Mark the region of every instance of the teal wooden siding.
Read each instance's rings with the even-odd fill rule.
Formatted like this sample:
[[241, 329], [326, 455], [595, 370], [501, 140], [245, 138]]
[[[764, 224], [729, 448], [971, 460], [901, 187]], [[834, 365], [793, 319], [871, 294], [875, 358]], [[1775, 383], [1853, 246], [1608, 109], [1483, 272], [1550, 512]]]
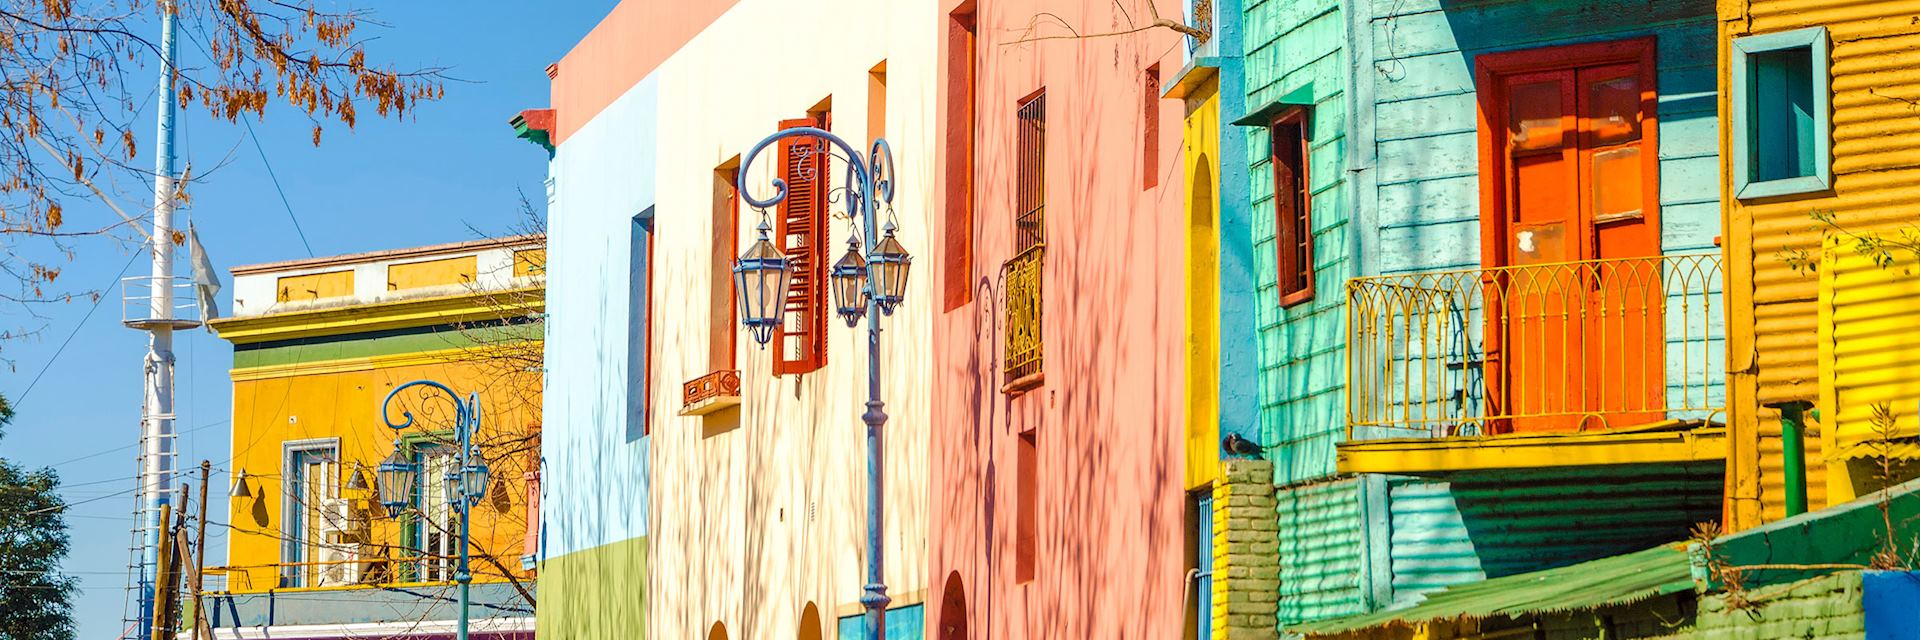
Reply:
[[1363, 480], [1351, 479], [1284, 489], [1277, 493], [1281, 576], [1277, 615], [1281, 625], [1339, 617], [1371, 610], [1366, 579], [1368, 551]]
[[1347, 74], [1346, 30], [1338, 0], [1248, 0], [1244, 26], [1247, 109], [1258, 110], [1285, 97], [1311, 103], [1309, 180], [1315, 278], [1315, 299], [1287, 308], [1279, 307], [1270, 140], [1264, 127], [1247, 127], [1248, 185], [1256, 287], [1254, 314], [1258, 339], [1260, 441], [1269, 445], [1277, 484], [1289, 484], [1327, 476], [1335, 471], [1335, 445], [1344, 432], [1344, 281], [1353, 274], [1349, 252], [1350, 187], [1346, 178], [1347, 116], [1345, 87]]
[[1719, 520], [1725, 466], [1715, 463], [1686, 465], [1642, 465], [1465, 473], [1445, 479], [1394, 478], [1389, 482], [1390, 564], [1393, 604], [1416, 603], [1420, 594], [1450, 585], [1568, 565], [1687, 539], [1694, 524]]

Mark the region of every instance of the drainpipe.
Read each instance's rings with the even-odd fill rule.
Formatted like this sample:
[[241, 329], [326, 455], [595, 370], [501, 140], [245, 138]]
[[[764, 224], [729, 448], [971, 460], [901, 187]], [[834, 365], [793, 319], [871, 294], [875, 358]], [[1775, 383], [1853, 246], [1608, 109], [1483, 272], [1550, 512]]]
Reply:
[[1811, 406], [1809, 402], [1797, 400], [1765, 405], [1780, 412], [1783, 466], [1785, 486], [1785, 513], [1789, 517], [1805, 513], [1808, 509], [1805, 448], [1805, 413]]

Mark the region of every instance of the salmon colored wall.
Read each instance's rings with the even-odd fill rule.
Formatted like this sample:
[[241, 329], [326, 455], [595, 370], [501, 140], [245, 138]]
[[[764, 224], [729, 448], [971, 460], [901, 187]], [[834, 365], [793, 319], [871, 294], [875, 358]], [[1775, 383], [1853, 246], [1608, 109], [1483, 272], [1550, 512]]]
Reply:
[[633, 87], [692, 38], [735, 4], [738, 0], [674, 0], [669, 2], [638, 1], [622, 2], [548, 72], [552, 75], [551, 98], [556, 117], [555, 129], [552, 133], [552, 144], [557, 146]]
[[[966, 607], [967, 638], [1177, 638], [1182, 620], [1183, 571], [1184, 205], [1178, 167], [1182, 108], [1161, 104], [1159, 187], [1143, 190], [1143, 79], [1150, 64], [1177, 70], [1181, 43], [1171, 31], [1153, 30], [1117, 37], [1010, 44], [1037, 21], [1036, 36], [1066, 33], [1035, 17], [1044, 11], [1089, 34], [1125, 28], [1128, 18], [1109, 0], [978, 2], [979, 64], [975, 150], [977, 205], [973, 226], [973, 301], [934, 317], [930, 584], [946, 586], [926, 598], [943, 609], [927, 612], [934, 638], [956, 620], [947, 607]], [[1047, 91], [1046, 228], [1043, 385], [1013, 398], [1000, 392], [1005, 300], [1000, 265], [1013, 255], [1012, 216], [1016, 104], [1042, 87]], [[1037, 428], [1036, 577], [1023, 585], [1014, 576], [1018, 433]], [[936, 246], [928, 260], [938, 272], [954, 261]], [[1148, 14], [1143, 1], [1123, 1], [1134, 22]], [[1159, 0], [1159, 15], [1180, 16], [1180, 2]], [[942, 0], [938, 28], [962, 0]], [[956, 167], [942, 166], [943, 179], [951, 179]]]
[[[538, 397], [539, 375], [521, 376], [511, 382], [500, 379], [494, 365], [445, 363], [362, 369], [333, 373], [250, 379], [246, 369], [237, 369], [233, 393], [232, 470], [237, 474], [244, 471], [252, 497], [230, 499], [227, 566], [250, 567], [227, 579], [233, 591], [265, 591], [276, 586], [276, 569], [268, 565], [281, 561], [281, 528], [284, 523], [283, 442], [306, 439], [339, 438], [342, 497], [377, 502], [374, 492], [346, 489], [348, 474], [359, 465], [373, 482], [373, 470], [392, 450], [395, 434], [378, 417], [379, 403], [393, 386], [421, 378], [441, 381], [461, 392], [481, 391], [485, 420], [477, 440], [490, 459], [501, 454], [484, 443], [511, 440], [533, 428], [540, 410], [522, 399]], [[538, 446], [490, 461], [494, 482], [487, 497], [474, 511], [473, 534], [477, 549], [495, 557], [518, 576], [523, 543], [526, 493], [521, 474], [537, 464]], [[371, 535], [377, 544], [399, 544], [399, 529], [391, 520], [374, 518]], [[474, 560], [475, 581], [501, 581], [503, 573], [484, 560]], [[503, 387], [534, 386], [532, 396]], [[422, 424], [436, 424], [419, 411]]]

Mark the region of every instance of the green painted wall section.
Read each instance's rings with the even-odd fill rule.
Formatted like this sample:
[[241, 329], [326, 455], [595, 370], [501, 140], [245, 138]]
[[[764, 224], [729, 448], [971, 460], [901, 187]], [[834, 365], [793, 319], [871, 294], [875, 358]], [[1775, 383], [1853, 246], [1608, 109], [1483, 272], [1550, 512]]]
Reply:
[[539, 565], [540, 604], [537, 608], [536, 633], [541, 638], [609, 638], [638, 639], [646, 637], [648, 561], [647, 540], [644, 536], [547, 559]]
[[1321, 620], [1369, 611], [1368, 552], [1362, 480], [1349, 479], [1278, 490], [1276, 496], [1279, 529], [1280, 583], [1277, 616], [1279, 625]]
[[1769, 588], [1752, 590], [1745, 596], [1757, 605], [1743, 610], [1730, 607], [1726, 595], [1707, 597], [1700, 602], [1693, 632], [1682, 636], [1698, 640], [1752, 640], [1790, 638], [1810, 640], [1866, 638], [1862, 577], [1861, 572], [1851, 571]]
[[542, 328], [540, 324], [520, 324], [485, 328], [466, 328], [447, 326], [376, 333], [360, 337], [291, 340], [266, 343], [248, 348], [236, 349], [233, 363], [236, 369], [415, 353], [482, 346], [515, 339], [537, 341], [543, 339]]
[[1246, 6], [1244, 29], [1247, 109], [1260, 110], [1283, 97], [1311, 102], [1309, 158], [1315, 299], [1284, 309], [1279, 305], [1270, 137], [1265, 127], [1248, 127], [1246, 136], [1256, 287], [1256, 329], [1259, 340], [1259, 440], [1270, 446], [1277, 484], [1288, 484], [1331, 475], [1335, 468], [1335, 443], [1344, 435], [1344, 283], [1351, 274], [1348, 236], [1351, 195], [1346, 175], [1347, 123], [1345, 88], [1347, 75], [1346, 30], [1338, 0], [1252, 0]]

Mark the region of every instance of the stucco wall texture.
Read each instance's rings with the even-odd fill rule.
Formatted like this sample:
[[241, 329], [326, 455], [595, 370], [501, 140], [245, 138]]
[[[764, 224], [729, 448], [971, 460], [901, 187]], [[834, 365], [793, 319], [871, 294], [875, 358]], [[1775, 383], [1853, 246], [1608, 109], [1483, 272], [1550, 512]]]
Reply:
[[[563, 130], [572, 117], [582, 122], [558, 147], [553, 164], [550, 274], [568, 284], [548, 291], [555, 338], [549, 348], [550, 417], [566, 426], [549, 432], [547, 513], [549, 558], [542, 580], [561, 581], [542, 596], [567, 600], [552, 613], [542, 606], [540, 633], [566, 637], [636, 637], [695, 638], [724, 627], [727, 638], [836, 637], [833, 620], [856, 609], [865, 579], [867, 480], [865, 460], [866, 328], [829, 320], [827, 365], [815, 372], [774, 377], [772, 348], [763, 349], [736, 326], [716, 326], [709, 316], [710, 295], [727, 293], [711, 283], [714, 175], [786, 121], [827, 103], [834, 132], [865, 150], [870, 118], [882, 112], [898, 175], [894, 206], [901, 243], [928, 265], [935, 145], [932, 133], [936, 26], [933, 2], [744, 0], [686, 36], [649, 71], [633, 74], [633, 60], [581, 51], [649, 37], [658, 24], [629, 15], [635, 2], [625, 3], [563, 62], [553, 90]], [[929, 339], [934, 280], [921, 265], [899, 310], [884, 320], [882, 385], [890, 419], [885, 431], [885, 579], [895, 607], [919, 603], [925, 591]], [[652, 363], [649, 436], [630, 436], [626, 424], [628, 296], [641, 289], [627, 278], [632, 217], [653, 209]], [[714, 331], [735, 332], [743, 398], [737, 418], [682, 416], [681, 384], [726, 366], [709, 361], [708, 341]], [[766, 198], [780, 158], [771, 146], [746, 170], [749, 193]], [[630, 83], [591, 116], [567, 115], [567, 105], [608, 90], [579, 83]], [[834, 199], [827, 247], [837, 258], [848, 236], [844, 199]], [[760, 216], [743, 202], [737, 225], [739, 248], [751, 245]], [[819, 611], [819, 636], [804, 635], [799, 626], [809, 603]], [[829, 173], [835, 187], [844, 183], [844, 167], [836, 160]], [[884, 91], [885, 112], [873, 108], [872, 91]], [[610, 610], [646, 610], [614, 621]], [[647, 10], [669, 15], [680, 8], [653, 5]], [[645, 576], [644, 591], [631, 582], [625, 575]], [[644, 536], [644, 552], [629, 547]]]
[[[973, 300], [934, 318], [934, 340], [930, 568], [939, 610], [928, 615], [938, 633], [965, 619], [969, 638], [1178, 638], [1183, 615], [1184, 273], [1180, 106], [1163, 103], [1158, 127], [1143, 126], [1144, 72], [1156, 62], [1168, 78], [1180, 65], [1178, 34], [1155, 29], [1124, 37], [1016, 42], [1032, 35], [1065, 35], [1053, 17], [1085, 34], [1117, 30], [1146, 19], [1139, 4], [1130, 18], [1105, 0], [978, 2], [978, 76], [974, 156], [976, 201], [971, 230]], [[1003, 262], [1014, 256], [1013, 210], [1018, 103], [1043, 88], [1046, 94], [1044, 321], [1044, 384], [1016, 396], [1000, 391], [1006, 335]], [[1034, 434], [1034, 567], [1031, 581], [1016, 578], [1019, 442], [1028, 430]], [[1159, 131], [1157, 167], [1144, 167], [1142, 131]], [[1180, 2], [1161, 0], [1155, 6], [1160, 16], [1180, 16]], [[953, 256], [934, 250], [936, 270], [954, 268]], [[1143, 189], [1142, 171], [1159, 171], [1158, 187]], [[941, 19], [962, 5], [961, 0], [940, 0]], [[961, 167], [942, 166], [942, 180], [950, 180]]]

